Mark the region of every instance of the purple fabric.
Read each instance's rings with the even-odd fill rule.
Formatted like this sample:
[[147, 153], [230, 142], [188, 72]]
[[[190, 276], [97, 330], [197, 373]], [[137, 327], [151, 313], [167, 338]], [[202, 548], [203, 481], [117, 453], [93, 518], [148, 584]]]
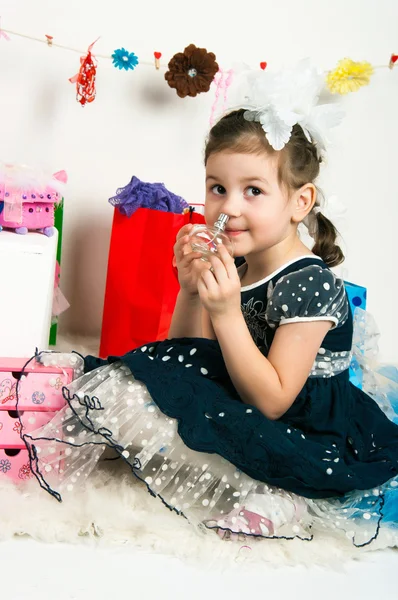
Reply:
[[180, 214], [189, 206], [185, 200], [169, 191], [165, 187], [163, 183], [147, 183], [140, 181], [137, 177], [133, 176], [129, 184], [122, 188], [117, 189], [116, 195], [108, 200], [112, 205], [118, 208], [121, 213], [129, 217], [139, 208], [151, 208], [151, 209]]

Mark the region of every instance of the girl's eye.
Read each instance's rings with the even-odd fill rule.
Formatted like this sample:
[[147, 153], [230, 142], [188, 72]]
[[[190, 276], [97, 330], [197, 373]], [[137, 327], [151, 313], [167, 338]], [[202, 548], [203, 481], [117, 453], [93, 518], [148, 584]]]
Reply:
[[220, 185], [215, 185], [213, 186], [212, 186], [211, 190], [214, 194], [219, 195], [224, 195], [226, 191], [224, 187]]
[[250, 196], [258, 196], [262, 194], [262, 191], [258, 188], [252, 186], [247, 189], [247, 195]]

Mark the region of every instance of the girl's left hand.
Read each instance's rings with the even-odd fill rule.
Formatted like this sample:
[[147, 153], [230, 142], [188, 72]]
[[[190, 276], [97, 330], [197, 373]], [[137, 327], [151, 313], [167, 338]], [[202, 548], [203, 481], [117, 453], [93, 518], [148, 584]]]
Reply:
[[211, 269], [204, 271], [198, 281], [198, 290], [201, 301], [204, 307], [212, 317], [222, 315], [241, 314], [241, 288], [240, 279], [233, 259], [223, 245], [218, 246], [217, 256], [210, 256]]

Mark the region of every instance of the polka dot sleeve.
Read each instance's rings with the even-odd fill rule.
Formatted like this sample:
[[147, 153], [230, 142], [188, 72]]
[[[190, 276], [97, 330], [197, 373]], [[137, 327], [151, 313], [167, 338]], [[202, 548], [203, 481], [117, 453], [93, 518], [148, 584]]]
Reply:
[[268, 324], [272, 327], [288, 323], [321, 320], [331, 321], [334, 328], [346, 321], [349, 309], [343, 281], [335, 276], [333, 272], [316, 265], [312, 265], [282, 277], [276, 284], [267, 306], [266, 317]]

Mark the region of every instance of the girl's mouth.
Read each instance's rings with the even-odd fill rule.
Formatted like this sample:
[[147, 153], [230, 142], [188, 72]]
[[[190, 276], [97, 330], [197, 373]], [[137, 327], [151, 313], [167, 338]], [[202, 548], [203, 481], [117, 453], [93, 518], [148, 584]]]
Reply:
[[225, 232], [228, 236], [233, 237], [235, 237], [241, 235], [241, 234], [246, 232], [248, 230], [230, 230], [226, 229]]

